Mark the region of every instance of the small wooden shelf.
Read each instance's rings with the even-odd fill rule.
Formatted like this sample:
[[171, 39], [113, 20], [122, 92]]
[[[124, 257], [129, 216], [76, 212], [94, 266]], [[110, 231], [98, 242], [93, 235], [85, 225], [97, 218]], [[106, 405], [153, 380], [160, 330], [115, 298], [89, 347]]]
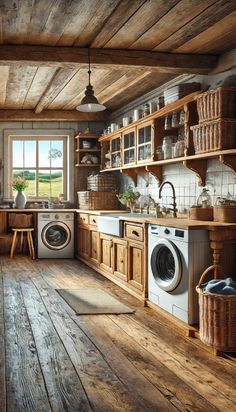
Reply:
[[87, 139], [85, 138], [90, 139], [97, 139], [100, 137], [96, 134], [92, 134], [88, 133], [89, 134], [83, 133], [78, 134], [76, 137], [75, 135], [75, 139]]
[[75, 164], [75, 167], [99, 167], [102, 165], [98, 164], [79, 164], [81, 163], [77, 164], [79, 163]]
[[76, 149], [76, 152], [100, 152], [100, 149]]

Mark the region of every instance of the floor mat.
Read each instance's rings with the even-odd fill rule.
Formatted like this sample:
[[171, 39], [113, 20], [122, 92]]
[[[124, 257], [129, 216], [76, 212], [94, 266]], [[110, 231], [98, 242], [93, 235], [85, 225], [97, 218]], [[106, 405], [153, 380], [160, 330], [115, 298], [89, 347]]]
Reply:
[[102, 290], [95, 288], [82, 288], [78, 289], [57, 289], [57, 291], [60, 295], [77, 314], [122, 314], [133, 313], [134, 311], [119, 301], [109, 294]]

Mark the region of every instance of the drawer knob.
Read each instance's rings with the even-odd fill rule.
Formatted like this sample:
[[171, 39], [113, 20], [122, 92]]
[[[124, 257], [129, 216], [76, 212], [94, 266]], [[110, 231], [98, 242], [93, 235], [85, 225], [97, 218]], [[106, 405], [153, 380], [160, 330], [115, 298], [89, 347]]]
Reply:
[[138, 237], [139, 237], [139, 233], [135, 230], [133, 230], [132, 233], [133, 234]]

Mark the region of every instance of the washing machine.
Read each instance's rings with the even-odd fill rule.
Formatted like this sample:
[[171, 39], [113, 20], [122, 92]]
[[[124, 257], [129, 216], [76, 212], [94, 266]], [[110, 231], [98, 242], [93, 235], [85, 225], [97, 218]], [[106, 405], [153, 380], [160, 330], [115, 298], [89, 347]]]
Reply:
[[38, 258], [74, 258], [74, 213], [70, 213], [60, 212], [57, 213], [53, 212], [43, 212], [38, 214]]
[[212, 253], [210, 248], [207, 230], [193, 230], [181, 229], [156, 225], [149, 225], [148, 266], [148, 296], [149, 300], [172, 315], [190, 325], [197, 323], [199, 310], [198, 305], [198, 297], [195, 288], [202, 273], [212, 263]]

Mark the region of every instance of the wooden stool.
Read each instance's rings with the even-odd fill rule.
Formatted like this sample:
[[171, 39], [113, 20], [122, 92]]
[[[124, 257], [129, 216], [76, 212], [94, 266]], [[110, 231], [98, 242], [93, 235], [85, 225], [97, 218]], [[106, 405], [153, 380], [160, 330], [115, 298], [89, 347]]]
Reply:
[[20, 250], [22, 253], [23, 247], [24, 233], [27, 233], [27, 238], [30, 255], [32, 259], [35, 259], [35, 253], [32, 235], [32, 233], [34, 230], [34, 228], [12, 228], [13, 233], [14, 231], [13, 237], [10, 255], [11, 258], [13, 258], [14, 254], [15, 247], [17, 242], [17, 233], [20, 233], [21, 237], [20, 238]]

